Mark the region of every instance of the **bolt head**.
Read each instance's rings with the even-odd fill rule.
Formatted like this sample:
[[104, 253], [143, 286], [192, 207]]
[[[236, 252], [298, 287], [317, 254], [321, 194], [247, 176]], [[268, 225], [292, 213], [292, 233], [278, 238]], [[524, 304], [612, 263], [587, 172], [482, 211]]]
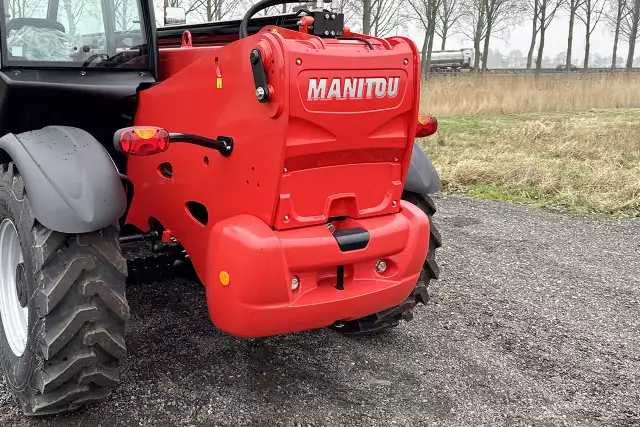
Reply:
[[258, 87], [256, 90], [256, 98], [257, 96], [258, 100], [262, 100], [265, 99], [266, 93], [266, 92], [263, 87]]
[[331, 36], [335, 36], [335, 31], [332, 31], [330, 32]]
[[398, 162], [399, 159], [396, 157], [394, 158], [394, 162]]
[[287, 168], [283, 168], [283, 173], [287, 173], [288, 171], [288, 169]]
[[387, 263], [383, 260], [378, 260], [380, 261], [377, 261], [375, 269], [377, 270], [375, 271], [379, 273], [383, 273], [386, 271], [387, 267]]
[[403, 61], [404, 65], [408, 65], [409, 62], [408, 59], [404, 59]]
[[330, 17], [330, 15], [329, 14], [325, 14], [325, 19], [329, 19]]
[[392, 201], [392, 205], [393, 207], [397, 206], [397, 201]]
[[324, 35], [328, 35], [327, 36], [329, 35], [329, 31], [327, 29], [324, 33]]
[[288, 221], [289, 220], [289, 216], [288, 215], [284, 215], [283, 219], [285, 220], [283, 221]]
[[297, 276], [295, 276], [292, 278], [291, 285], [291, 289], [294, 291], [298, 289], [299, 285], [299, 280]]
[[332, 14], [331, 17], [331, 19], [336, 19], [336, 14]]
[[256, 49], [252, 49], [252, 50], [250, 53], [250, 60], [252, 64], [256, 64], [259, 61], [260, 55], [259, 51]]
[[298, 58], [297, 60], [296, 58], [296, 65], [300, 66], [302, 64], [302, 60]]

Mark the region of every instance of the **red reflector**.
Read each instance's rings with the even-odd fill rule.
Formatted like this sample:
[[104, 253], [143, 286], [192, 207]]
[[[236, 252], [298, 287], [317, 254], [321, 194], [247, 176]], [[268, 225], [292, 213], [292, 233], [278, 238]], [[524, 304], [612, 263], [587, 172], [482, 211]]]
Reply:
[[165, 151], [169, 148], [170, 138], [169, 134], [164, 128], [150, 127], [140, 127], [136, 126], [121, 130], [118, 139], [121, 150], [126, 154], [133, 155], [140, 155], [140, 156], [156, 154]]
[[415, 137], [420, 138], [432, 135], [437, 131], [438, 127], [438, 123], [436, 118], [432, 116], [418, 116], [418, 123]]

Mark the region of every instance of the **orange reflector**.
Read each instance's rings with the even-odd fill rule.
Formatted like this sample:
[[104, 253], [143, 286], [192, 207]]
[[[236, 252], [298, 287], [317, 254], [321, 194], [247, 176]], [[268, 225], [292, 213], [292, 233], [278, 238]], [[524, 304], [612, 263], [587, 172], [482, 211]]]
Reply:
[[119, 130], [115, 136], [117, 147], [124, 153], [130, 155], [150, 155], [159, 153], [165, 151], [169, 148], [170, 139], [170, 135], [165, 129], [156, 127], [141, 127], [135, 126]]
[[230, 281], [230, 277], [228, 273], [225, 271], [221, 271], [219, 274], [219, 279], [221, 283], [223, 286], [227, 286], [228, 285]]
[[418, 116], [418, 121], [415, 138], [420, 138], [432, 135], [437, 131], [438, 127], [438, 123], [436, 118], [432, 116]]

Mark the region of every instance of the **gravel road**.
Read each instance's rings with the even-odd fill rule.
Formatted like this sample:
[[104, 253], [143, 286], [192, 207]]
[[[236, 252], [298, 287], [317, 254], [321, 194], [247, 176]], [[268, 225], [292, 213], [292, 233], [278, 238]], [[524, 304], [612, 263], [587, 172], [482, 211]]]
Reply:
[[209, 322], [203, 291], [196, 284], [182, 280], [130, 287], [128, 296], [133, 313], [127, 337], [130, 354], [122, 372], [123, 383], [108, 401], [74, 414], [40, 419], [25, 419], [15, 410], [5, 386], [0, 382], [0, 426], [162, 426], [166, 425], [241, 426], [329, 426], [380, 425], [384, 426], [575, 425], [640, 426], [640, 221], [608, 219], [553, 213], [522, 206], [456, 197], [439, 197], [437, 219], [445, 244], [438, 256], [442, 269], [441, 280], [432, 286], [432, 303], [418, 309], [414, 321], [374, 338], [345, 338], [326, 329], [264, 339], [243, 340], [216, 331]]

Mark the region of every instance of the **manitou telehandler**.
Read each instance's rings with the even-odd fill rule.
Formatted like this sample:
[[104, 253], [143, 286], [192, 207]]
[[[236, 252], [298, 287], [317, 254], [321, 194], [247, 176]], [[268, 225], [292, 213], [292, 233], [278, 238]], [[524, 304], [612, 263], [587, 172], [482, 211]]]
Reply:
[[[0, 354], [7, 385], [25, 414], [38, 415], [69, 411], [104, 398], [119, 381], [118, 368], [125, 355], [125, 324], [130, 312], [125, 297], [125, 283], [148, 281], [157, 283], [179, 272], [194, 272], [205, 287], [209, 314], [216, 328], [241, 337], [260, 337], [325, 327], [347, 334], [379, 332], [411, 319], [414, 305], [427, 302], [427, 284], [439, 274], [434, 255], [442, 240], [430, 220], [436, 209], [428, 195], [440, 191], [441, 183], [433, 165], [413, 140], [436, 132], [436, 119], [419, 116], [419, 53], [412, 41], [403, 37], [378, 38], [352, 32], [344, 24], [337, 2], [301, 6], [295, 13], [252, 18], [260, 10], [292, 0], [264, 0], [251, 7], [242, 20], [156, 28], [152, 1], [86, 0], [76, 12], [62, 0], [50, 0], [26, 12], [3, 1], [5, 20], [1, 20], [0, 119]], [[147, 258], [124, 260], [120, 244], [147, 241], [153, 249]]]

